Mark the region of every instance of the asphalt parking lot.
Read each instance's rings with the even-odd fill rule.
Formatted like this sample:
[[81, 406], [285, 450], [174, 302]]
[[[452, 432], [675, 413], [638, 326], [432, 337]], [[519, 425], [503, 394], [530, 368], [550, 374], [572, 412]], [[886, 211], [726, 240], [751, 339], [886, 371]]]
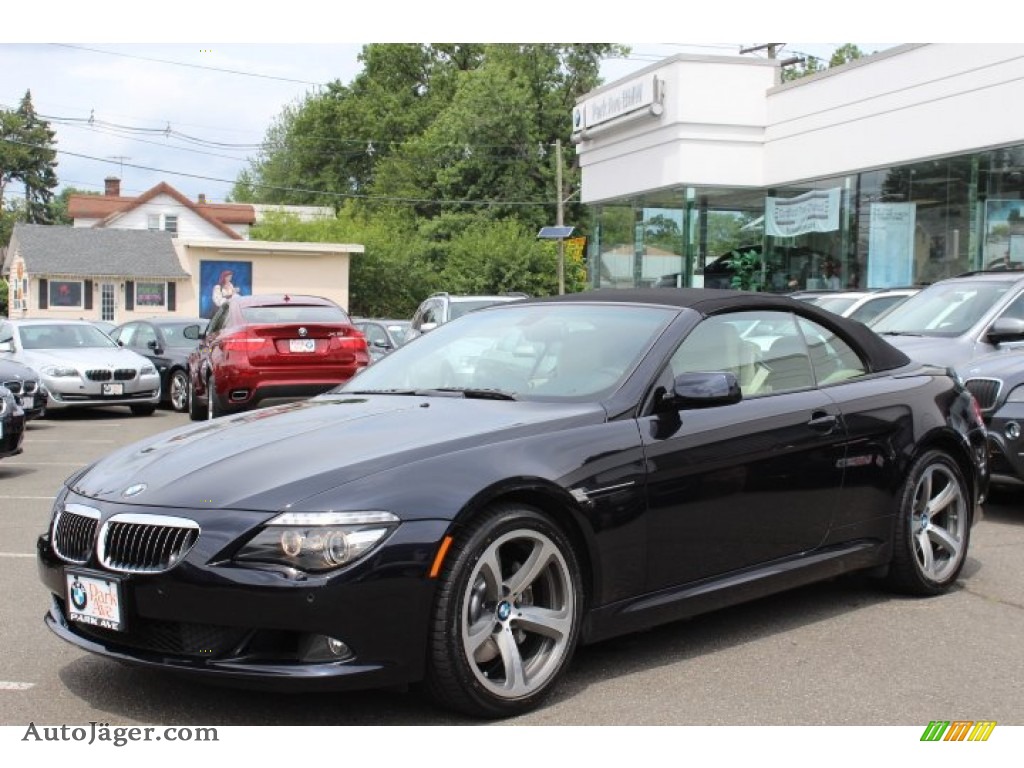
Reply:
[[[1024, 725], [1024, 494], [999, 495], [986, 506], [985, 518], [975, 526], [967, 564], [955, 591], [934, 599], [912, 599], [888, 594], [862, 578], [843, 579], [580, 649], [561, 689], [546, 707], [507, 723], [537, 725], [924, 725], [935, 719], [993, 720], [1002, 725]], [[53, 497], [63, 478], [83, 465], [137, 438], [188, 423], [186, 416], [161, 409], [151, 417], [132, 417], [126, 408], [57, 415], [28, 425], [24, 454], [0, 461], [0, 648], [0, 725], [104, 722], [175, 725], [432, 725], [473, 723], [437, 709], [413, 690], [291, 696], [216, 688], [124, 666], [85, 654], [53, 637], [41, 622], [49, 597], [35, 575], [34, 542], [47, 523]]]

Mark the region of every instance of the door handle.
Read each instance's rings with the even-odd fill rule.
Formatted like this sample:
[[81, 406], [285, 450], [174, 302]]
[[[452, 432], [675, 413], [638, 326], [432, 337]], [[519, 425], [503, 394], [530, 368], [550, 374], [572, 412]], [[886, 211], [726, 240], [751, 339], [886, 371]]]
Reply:
[[806, 423], [809, 427], [817, 431], [827, 434], [833, 431], [838, 426], [838, 419], [837, 415], [828, 413], [821, 411], [817, 411], [812, 414], [812, 418]]

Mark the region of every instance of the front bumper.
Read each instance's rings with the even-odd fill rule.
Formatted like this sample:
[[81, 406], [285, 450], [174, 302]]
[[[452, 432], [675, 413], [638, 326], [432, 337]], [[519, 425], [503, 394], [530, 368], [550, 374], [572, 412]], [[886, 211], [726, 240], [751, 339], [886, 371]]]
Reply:
[[994, 485], [1011, 486], [1024, 486], [1024, 403], [1012, 402], [1003, 404], [988, 420], [987, 433], [991, 472], [991, 481]]
[[[145, 374], [128, 381], [100, 382], [92, 381], [82, 377], [60, 377], [44, 376], [43, 382], [49, 396], [46, 405], [47, 409], [55, 410], [64, 408], [121, 405], [159, 405], [161, 392], [160, 377], [155, 373]], [[104, 384], [122, 385], [120, 394], [111, 394], [104, 390]]]
[[[290, 691], [343, 690], [407, 684], [422, 678], [435, 583], [425, 575], [447, 523], [433, 521], [402, 524], [382, 547], [365, 559], [329, 576], [298, 578], [275, 571], [234, 565], [227, 561], [209, 563], [200, 544], [179, 564], [163, 574], [112, 574], [91, 563], [81, 568], [67, 564], [54, 553], [48, 533], [37, 540], [37, 560], [40, 578], [51, 593], [51, 607], [43, 619], [52, 632], [81, 649], [122, 662], [219, 681], [235, 686]], [[66, 571], [101, 576], [118, 576], [121, 581], [123, 632], [68, 621]], [[351, 651], [351, 656], [339, 661], [324, 652], [326, 637], [342, 640]]]

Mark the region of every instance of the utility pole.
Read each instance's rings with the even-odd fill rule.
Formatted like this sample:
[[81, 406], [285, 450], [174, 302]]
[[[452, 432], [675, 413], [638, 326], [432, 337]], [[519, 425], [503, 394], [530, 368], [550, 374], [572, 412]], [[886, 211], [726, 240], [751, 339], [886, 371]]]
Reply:
[[762, 50], [768, 50], [768, 59], [775, 59], [777, 55], [777, 50], [786, 45], [785, 43], [770, 43], [768, 44], [762, 44], [740, 49], [740, 54], [751, 53]]
[[[562, 146], [560, 137], [556, 142], [556, 191], [557, 195], [556, 226], [560, 227], [564, 226], [564, 206], [562, 180]], [[564, 243], [563, 238], [558, 238], [558, 264], [557, 271], [558, 275], [559, 295], [565, 294]]]

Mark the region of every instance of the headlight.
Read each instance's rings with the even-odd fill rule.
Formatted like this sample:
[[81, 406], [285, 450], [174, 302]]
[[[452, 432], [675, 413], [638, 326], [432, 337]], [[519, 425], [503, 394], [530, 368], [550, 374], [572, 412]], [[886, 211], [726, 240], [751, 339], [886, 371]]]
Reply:
[[47, 366], [41, 369], [42, 373], [49, 376], [58, 378], [63, 377], [79, 377], [78, 371], [74, 368], [63, 366], [51, 365], [53, 366]]
[[366, 511], [357, 512], [284, 513], [267, 522], [262, 530], [239, 551], [234, 560], [281, 564], [308, 572], [324, 571], [350, 564], [364, 556], [383, 541], [398, 526], [399, 518], [389, 512]]
[[1006, 399], [1006, 402], [1024, 402], [1024, 383], [1011, 390]]
[[151, 364], [147, 364], [140, 368], [140, 375], [152, 375], [156, 373], [155, 367]]

